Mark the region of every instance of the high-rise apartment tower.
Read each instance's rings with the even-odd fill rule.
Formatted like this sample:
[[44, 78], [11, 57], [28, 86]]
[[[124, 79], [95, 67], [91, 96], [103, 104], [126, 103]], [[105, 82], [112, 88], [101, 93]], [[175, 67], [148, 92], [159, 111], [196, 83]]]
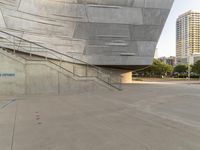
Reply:
[[191, 10], [187, 12], [178, 17], [176, 24], [176, 54], [177, 58], [186, 58], [192, 55], [199, 54], [200, 52], [200, 11], [191, 11]]

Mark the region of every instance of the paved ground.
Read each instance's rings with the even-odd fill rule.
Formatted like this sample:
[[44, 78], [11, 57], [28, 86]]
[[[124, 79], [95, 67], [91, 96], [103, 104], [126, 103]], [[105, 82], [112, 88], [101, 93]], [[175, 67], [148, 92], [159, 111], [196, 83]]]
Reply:
[[154, 82], [149, 83], [139, 83], [132, 85], [126, 86], [124, 91], [120, 92], [89, 93], [66, 96], [44, 96], [0, 97], [0, 150], [200, 150], [200, 84], [189, 84], [186, 82], [164, 82], [160, 83]]

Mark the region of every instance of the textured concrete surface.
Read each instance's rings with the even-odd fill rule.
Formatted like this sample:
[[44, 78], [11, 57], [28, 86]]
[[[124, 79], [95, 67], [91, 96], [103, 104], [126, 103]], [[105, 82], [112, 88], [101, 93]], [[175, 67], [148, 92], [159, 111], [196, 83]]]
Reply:
[[[56, 50], [65, 54], [71, 55], [95, 65], [151, 65], [156, 45], [172, 5], [174, 0], [53, 0], [0, 0], [0, 29], [23, 38]], [[20, 51], [30, 50], [29, 46], [22, 43]], [[0, 39], [0, 45], [13, 48], [13, 46], [6, 43]], [[20, 45], [20, 41], [14, 41], [16, 44]], [[6, 39], [13, 40], [12, 38], [6, 36]]]
[[[76, 93], [92, 91], [99, 90], [99, 89], [104, 90], [116, 90], [112, 88], [107, 84], [97, 78], [97, 73], [95, 69], [91, 67], [86, 67], [82, 65], [76, 65], [66, 62], [62, 63], [66, 70], [61, 70], [60, 67], [53, 64], [47, 61], [26, 61], [22, 58], [17, 55], [11, 54], [0, 49], [0, 95], [11, 95], [34, 94], [57, 94]], [[101, 79], [108, 82], [108, 76], [101, 74]], [[56, 64], [61, 62], [55, 61]], [[72, 71], [70, 70], [74, 70], [74, 75]], [[74, 76], [78, 74], [80, 76]], [[87, 71], [87, 76], [86, 74]]]
[[152, 82], [150, 83], [144, 83], [129, 85], [125, 86], [125, 90], [121, 92], [101, 92], [89, 93], [64, 96], [48, 96], [0, 97], [0, 149], [5, 150], [95, 150], [200, 150], [200, 84], [188, 84], [188, 82]]

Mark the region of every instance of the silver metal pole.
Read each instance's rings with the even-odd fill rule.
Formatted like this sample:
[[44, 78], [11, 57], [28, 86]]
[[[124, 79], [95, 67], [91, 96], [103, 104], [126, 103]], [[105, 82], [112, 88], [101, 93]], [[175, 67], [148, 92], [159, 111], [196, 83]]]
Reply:
[[190, 48], [189, 46], [188, 53], [188, 58], [187, 56], [188, 62], [188, 79], [189, 81], [191, 77], [191, 73], [190, 60]]

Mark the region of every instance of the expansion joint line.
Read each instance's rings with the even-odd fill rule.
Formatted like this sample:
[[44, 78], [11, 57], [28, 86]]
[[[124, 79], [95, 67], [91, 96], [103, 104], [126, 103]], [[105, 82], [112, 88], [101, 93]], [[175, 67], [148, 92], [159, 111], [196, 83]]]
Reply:
[[14, 144], [15, 131], [16, 127], [16, 123], [18, 110], [18, 104], [16, 101], [16, 106], [14, 119], [13, 124], [12, 134], [11, 145], [11, 150], [13, 150]]
[[14, 100], [11, 100], [7, 103], [1, 107], [0, 108], [0, 109], [4, 109], [5, 108], [12, 103], [16, 101], [16, 99], [12, 99]]

